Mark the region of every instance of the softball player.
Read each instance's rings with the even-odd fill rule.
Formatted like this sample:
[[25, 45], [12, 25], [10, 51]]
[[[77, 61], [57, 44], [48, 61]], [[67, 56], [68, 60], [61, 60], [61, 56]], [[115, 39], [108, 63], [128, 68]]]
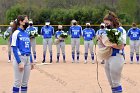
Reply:
[[93, 48], [94, 42], [93, 44], [93, 39], [95, 36], [95, 30], [90, 27], [90, 23], [86, 23], [86, 27], [83, 31], [83, 35], [84, 41], [85, 52], [84, 56], [85, 58], [85, 62], [84, 62], [86, 65], [87, 61], [88, 53], [88, 49], [90, 49], [90, 52], [93, 65], [94, 63], [94, 55]]
[[16, 24], [18, 28], [17, 29], [12, 35], [12, 39], [11, 46], [13, 51], [14, 57], [13, 65], [14, 69], [14, 77], [15, 79], [13, 89], [13, 93], [19, 93], [19, 89], [21, 88], [21, 93], [27, 93], [28, 79], [29, 81], [30, 70], [33, 69], [32, 56], [31, 57], [30, 43], [30, 39], [28, 35], [24, 30], [28, 27], [28, 22], [27, 24], [28, 19], [27, 16], [18, 16]]
[[[123, 40], [126, 47], [126, 35], [127, 37], [126, 31], [122, 26], [121, 22], [119, 25], [121, 26], [119, 28], [123, 30], [123, 32], [122, 36], [124, 40]], [[124, 60], [125, 58], [125, 51], [124, 53]], [[124, 61], [124, 64], [126, 64], [126, 61]]]
[[[98, 38], [99, 37], [103, 34], [106, 34], [105, 25], [106, 24], [102, 23], [100, 25], [100, 29], [96, 32], [97, 40]], [[98, 45], [99, 48], [103, 47], [102, 44], [101, 45], [99, 41], [98, 42], [97, 41]], [[103, 59], [101, 62], [101, 64], [104, 64], [105, 63]]]
[[76, 20], [72, 20], [72, 25], [69, 30], [69, 34], [71, 35], [71, 40], [72, 54], [72, 63], [76, 62], [75, 61], [75, 49], [76, 47], [77, 59], [77, 63], [79, 63], [79, 58], [80, 50], [79, 52], [80, 44], [80, 37], [82, 34], [82, 27], [78, 25], [77, 26], [77, 21]]
[[[35, 36], [31, 35], [30, 38], [32, 51], [34, 56], [34, 62], [38, 62], [36, 60], [36, 40]], [[36, 28], [36, 27], [33, 26], [33, 21], [31, 19], [29, 22], [29, 26], [26, 30], [26, 31], [29, 35], [33, 33], [30, 32], [34, 32], [32, 31], [37, 32], [38, 32]]]
[[[60, 49], [61, 49], [63, 57], [63, 62], [65, 63], [66, 62], [65, 59], [65, 43], [64, 39], [59, 41], [61, 42], [60, 43], [56, 45], [57, 49], [57, 64], [59, 61], [60, 53]], [[59, 36], [63, 33], [65, 32], [61, 29], [63, 28], [62, 25], [58, 25], [58, 31], [56, 31], [55, 36], [55, 38], [59, 39]]]
[[[4, 38], [6, 38], [6, 36], [11, 34], [12, 33], [13, 25], [13, 20], [12, 22], [11, 20], [10, 25], [6, 31], [4, 33]], [[8, 38], [8, 60], [9, 58], [8, 63], [11, 62], [11, 51], [10, 38]]]
[[[105, 69], [106, 75], [110, 84], [112, 91], [112, 93], [122, 93], [122, 87], [120, 82], [121, 78], [121, 73], [123, 68], [124, 60], [123, 54], [124, 54], [123, 50], [124, 46], [124, 44], [119, 45], [115, 44], [111, 46], [112, 50], [112, 54], [109, 58], [105, 60]], [[119, 23], [118, 18], [113, 12], [109, 12], [109, 14], [107, 14], [104, 18], [104, 22], [108, 30], [110, 28], [115, 28], [122, 33], [123, 33], [123, 30], [119, 28]], [[102, 42], [102, 40], [100, 39], [98, 40]], [[125, 39], [122, 39], [123, 43], [125, 42], [123, 40]]]
[[43, 59], [42, 63], [46, 62], [45, 61], [46, 56], [47, 46], [47, 44], [49, 49], [50, 55], [50, 63], [52, 63], [52, 44], [53, 42], [52, 37], [54, 34], [54, 29], [51, 25], [50, 27], [50, 21], [46, 21], [48, 22], [45, 22], [45, 27], [44, 25], [41, 29], [41, 33], [43, 37]]
[[127, 35], [130, 39], [130, 60], [131, 60], [130, 62], [132, 65], [133, 61], [133, 57], [135, 51], [136, 53], [137, 64], [138, 62], [139, 64], [139, 45], [140, 47], [139, 43], [140, 33], [140, 29], [138, 28], [137, 27], [135, 23], [133, 23], [132, 26], [133, 27], [129, 29], [127, 33]]

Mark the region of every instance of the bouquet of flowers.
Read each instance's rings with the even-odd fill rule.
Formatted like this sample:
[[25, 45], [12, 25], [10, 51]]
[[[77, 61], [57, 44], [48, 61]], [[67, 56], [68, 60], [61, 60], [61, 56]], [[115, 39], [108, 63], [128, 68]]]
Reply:
[[3, 33], [3, 39], [5, 39], [5, 40], [9, 38], [10, 37], [10, 33], [6, 31]]
[[67, 38], [68, 36], [68, 34], [64, 32], [58, 37], [60, 38], [56, 39], [55, 40], [55, 44], [59, 44], [61, 40], [63, 40]]
[[108, 38], [111, 43], [114, 43], [118, 45], [122, 44], [121, 37], [121, 32], [120, 32], [116, 29], [109, 29], [106, 31], [107, 35]]
[[29, 37], [37, 37], [38, 35], [38, 31], [36, 30], [32, 30], [34, 31], [30, 31], [29, 35], [31, 36]]
[[111, 55], [112, 54], [112, 50], [111, 46], [115, 44], [119, 45], [122, 44], [121, 32], [120, 32], [116, 29], [107, 29], [106, 32], [107, 34], [102, 36], [101, 39], [102, 37], [102, 43], [104, 47], [100, 48], [99, 49], [98, 54], [98, 58], [102, 60], [108, 59]]

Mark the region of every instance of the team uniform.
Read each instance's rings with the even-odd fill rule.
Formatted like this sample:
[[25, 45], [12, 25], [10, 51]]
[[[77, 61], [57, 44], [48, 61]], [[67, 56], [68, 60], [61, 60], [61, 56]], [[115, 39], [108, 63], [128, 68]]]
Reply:
[[[65, 43], [64, 39], [59, 41], [61, 42], [60, 43], [56, 45], [57, 49], [57, 62], [59, 62], [60, 53], [60, 49], [61, 49], [63, 57], [63, 62], [65, 62]], [[56, 39], [59, 39], [59, 36], [63, 33], [65, 32], [61, 30], [62, 31], [56, 31], [55, 36]]]
[[54, 34], [54, 28], [51, 26], [43, 26], [41, 29], [41, 33], [43, 37], [43, 61], [41, 62], [45, 62], [46, 58], [45, 60], [46, 56], [47, 46], [48, 46], [50, 54], [50, 63], [52, 63], [52, 44], [53, 42], [52, 37]]
[[[36, 60], [36, 40], [35, 36], [32, 36], [30, 37], [31, 47], [34, 57], [35, 62]], [[32, 26], [29, 26], [26, 30], [26, 31], [29, 35], [29, 37], [32, 31], [37, 32], [38, 32], [36, 27]]]
[[[14, 31], [13, 36], [12, 34], [12, 39], [11, 46], [13, 51], [14, 57], [13, 65], [14, 69], [14, 77], [15, 79], [13, 89], [13, 93], [19, 93], [19, 90], [21, 86], [21, 93], [27, 93], [27, 86], [29, 78], [31, 67], [31, 63], [33, 62], [32, 60], [30, 43], [30, 39], [28, 35], [25, 31], [20, 28], [17, 29], [19, 30]], [[19, 69], [18, 64], [24, 64], [24, 70], [21, 72]]]
[[[12, 61], [11, 60], [11, 51], [10, 38], [12, 37], [9, 37], [8, 42], [8, 60], [9, 58], [8, 62]], [[9, 27], [8, 28], [5, 32], [4, 35], [6, 38], [6, 35], [10, 35], [12, 32], [12, 27], [11, 26]]]
[[127, 35], [130, 39], [130, 56], [131, 62], [129, 63], [133, 63], [133, 56], [135, 51], [136, 53], [136, 57], [138, 64], [139, 62], [139, 45], [140, 47], [139, 43], [140, 33], [140, 29], [139, 28], [135, 28], [134, 30], [134, 28], [130, 28], [127, 33]]
[[79, 62], [79, 58], [80, 50], [79, 52], [80, 44], [80, 37], [82, 34], [82, 27], [78, 25], [75, 25], [71, 26], [69, 30], [69, 34], [71, 35], [71, 40], [72, 54], [72, 62], [75, 62], [75, 46], [76, 48], [77, 58], [77, 62]]
[[[121, 73], [123, 68], [124, 60], [124, 56], [123, 58], [124, 52], [122, 48], [122, 50], [118, 49], [112, 48], [112, 52], [111, 57], [110, 57], [106, 60], [105, 61], [105, 71], [109, 82], [112, 89], [112, 93], [122, 93], [122, 87], [120, 82], [121, 78]], [[116, 29], [123, 34], [123, 29], [119, 28]], [[125, 43], [125, 42], [123, 38], [124, 38], [121, 34], [122, 39], [123, 40], [121, 40], [124, 45]]]
[[87, 63], [88, 51], [88, 49], [90, 49], [91, 59], [92, 59], [92, 63], [94, 63], [94, 55], [93, 48], [94, 42], [93, 44], [93, 39], [95, 36], [95, 30], [91, 28], [85, 28], [83, 31], [84, 44], [85, 50], [85, 55], [84, 53], [85, 59], [85, 63]]

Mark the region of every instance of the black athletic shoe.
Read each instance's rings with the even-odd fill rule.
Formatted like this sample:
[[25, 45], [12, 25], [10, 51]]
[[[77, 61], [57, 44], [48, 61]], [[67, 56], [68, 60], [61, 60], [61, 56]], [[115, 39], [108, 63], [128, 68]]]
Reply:
[[42, 63], [45, 63], [45, 60], [43, 60]]
[[52, 63], [52, 60], [50, 58], [50, 63]]

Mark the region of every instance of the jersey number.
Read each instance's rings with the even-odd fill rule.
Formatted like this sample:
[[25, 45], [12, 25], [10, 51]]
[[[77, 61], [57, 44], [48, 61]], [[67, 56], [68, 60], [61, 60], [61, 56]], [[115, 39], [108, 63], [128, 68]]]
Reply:
[[88, 34], [87, 37], [90, 37], [90, 34]]
[[25, 42], [25, 48], [29, 48], [29, 42]]
[[77, 35], [77, 32], [74, 32], [74, 35]]

